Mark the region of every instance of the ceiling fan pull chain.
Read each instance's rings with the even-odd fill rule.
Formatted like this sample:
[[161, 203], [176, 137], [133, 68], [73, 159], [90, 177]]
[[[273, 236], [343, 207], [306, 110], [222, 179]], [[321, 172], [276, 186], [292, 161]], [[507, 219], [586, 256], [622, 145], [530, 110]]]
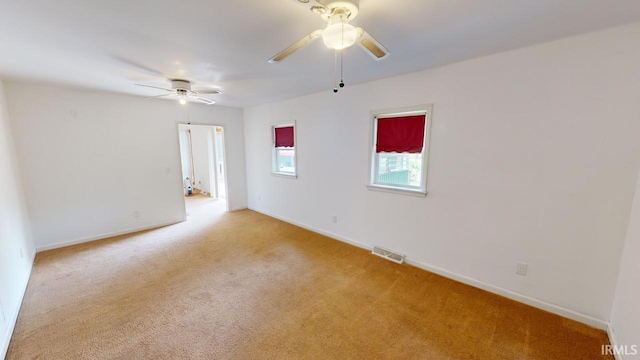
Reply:
[[340, 62], [341, 62], [340, 67], [340, 82], [339, 84], [340, 88], [344, 87], [343, 74], [343, 67], [344, 47], [344, 26], [345, 22], [344, 21], [342, 13], [340, 16], [342, 21], [341, 22], [341, 35], [342, 49], [339, 51], [341, 52], [340, 57], [341, 57]]
[[343, 78], [343, 65], [344, 49], [342, 49], [341, 52], [341, 57], [340, 74], [340, 82], [339, 84], [340, 88], [341, 88], [345, 86]]
[[191, 125], [190, 124], [190, 116], [189, 107], [189, 103], [187, 100], [186, 104], [187, 112], [187, 124]]
[[341, 48], [344, 49], [344, 20], [342, 15], [340, 15], [341, 23]]
[[335, 50], [334, 53], [334, 83], [333, 92], [336, 93], [338, 92], [337, 81], [337, 58], [338, 50]]

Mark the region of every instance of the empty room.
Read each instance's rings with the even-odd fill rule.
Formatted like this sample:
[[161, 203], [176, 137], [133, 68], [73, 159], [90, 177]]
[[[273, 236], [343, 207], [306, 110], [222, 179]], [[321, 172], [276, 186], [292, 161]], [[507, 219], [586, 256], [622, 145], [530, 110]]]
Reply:
[[636, 0], [445, 1], [313, 0], [231, 1], [32, 1], [0, 2], [0, 359], [29, 359], [640, 359], [640, 43], [640, 2]]

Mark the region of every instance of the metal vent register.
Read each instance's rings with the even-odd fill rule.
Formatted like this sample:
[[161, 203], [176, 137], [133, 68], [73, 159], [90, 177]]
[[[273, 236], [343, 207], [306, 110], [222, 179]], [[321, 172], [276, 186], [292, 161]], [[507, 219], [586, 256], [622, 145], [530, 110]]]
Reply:
[[389, 260], [400, 264], [403, 263], [405, 255], [401, 254], [376, 246], [373, 247], [372, 254], [373, 254]]

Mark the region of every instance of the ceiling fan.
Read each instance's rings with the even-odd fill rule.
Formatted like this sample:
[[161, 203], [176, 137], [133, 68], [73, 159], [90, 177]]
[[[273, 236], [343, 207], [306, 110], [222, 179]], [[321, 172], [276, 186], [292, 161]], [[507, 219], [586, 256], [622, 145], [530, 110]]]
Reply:
[[221, 94], [221, 91], [212, 89], [198, 89], [200, 90], [191, 89], [191, 81], [175, 79], [170, 81], [171, 87], [170, 89], [156, 86], [141, 84], [135, 84], [135, 85], [163, 90], [167, 92], [167, 93], [146, 98], [149, 99], [170, 96], [178, 96], [180, 104], [185, 105], [188, 98], [192, 98], [209, 105], [215, 104], [215, 101], [207, 98], [201, 97], [200, 94]]
[[325, 45], [330, 48], [337, 50], [341, 50], [350, 47], [356, 43], [376, 60], [381, 60], [387, 57], [390, 53], [387, 49], [376, 40], [363, 29], [348, 23], [358, 15], [359, 5], [359, 0], [292, 0], [303, 5], [313, 12], [320, 15], [322, 19], [328, 22], [328, 26], [324, 29], [318, 29], [283, 50], [267, 61], [270, 63], [278, 63], [296, 51], [307, 45], [319, 37], [322, 37]]

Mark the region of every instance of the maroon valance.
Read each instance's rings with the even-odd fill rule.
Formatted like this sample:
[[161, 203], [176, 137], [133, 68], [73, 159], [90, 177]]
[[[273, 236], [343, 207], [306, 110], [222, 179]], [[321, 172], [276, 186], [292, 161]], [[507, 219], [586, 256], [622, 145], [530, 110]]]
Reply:
[[393, 117], [385, 118], [379, 117], [377, 120], [376, 152], [417, 153], [421, 153], [424, 145], [424, 136], [426, 115], [413, 115], [411, 116]]
[[285, 127], [275, 127], [275, 148], [282, 147], [294, 147], [294, 126], [287, 126]]

